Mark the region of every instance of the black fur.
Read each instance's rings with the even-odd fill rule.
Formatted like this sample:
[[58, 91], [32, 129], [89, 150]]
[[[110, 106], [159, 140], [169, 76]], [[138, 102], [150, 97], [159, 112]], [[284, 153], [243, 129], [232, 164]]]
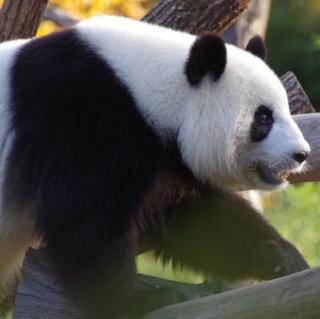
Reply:
[[[238, 199], [219, 192], [208, 193], [195, 179], [181, 161], [176, 147], [164, 145], [150, 127], [146, 125], [135, 104], [129, 91], [112, 70], [111, 66], [80, 40], [74, 30], [68, 30], [43, 38], [34, 40], [24, 46], [18, 54], [12, 69], [11, 88], [12, 127], [15, 137], [8, 161], [8, 169], [5, 180], [5, 207], [17, 215], [33, 210], [37, 217], [37, 232], [44, 235], [49, 256], [59, 279], [69, 296], [82, 306], [88, 319], [113, 319], [124, 312], [149, 310], [146, 300], [136, 289], [134, 256], [135, 246], [144, 240], [166, 259], [171, 257], [175, 263], [185, 264], [199, 271], [231, 278], [248, 277], [271, 278], [282, 274], [269, 271], [280, 265], [289, 273], [307, 267], [299, 253], [285, 245], [282, 238], [251, 208]], [[187, 73], [192, 85], [203, 76], [194, 67], [214, 69], [213, 77], [218, 78], [223, 73], [225, 48], [222, 41], [213, 37], [202, 37], [194, 48]], [[267, 256], [260, 247], [271, 240], [285, 252], [289, 251], [294, 265], [289, 269], [287, 259], [273, 256], [274, 248]], [[209, 56], [199, 66], [197, 56], [207, 48], [219, 62], [208, 62]], [[268, 267], [259, 259], [264, 255], [270, 263]], [[196, 204], [203, 197], [206, 204]], [[161, 304], [156, 292], [154, 300]]]
[[260, 142], [267, 137], [271, 130], [273, 126], [274, 120], [271, 110], [265, 106], [261, 105], [257, 109], [255, 113], [253, 121], [251, 125], [250, 132], [250, 137], [253, 142]]
[[245, 49], [258, 57], [265, 61], [267, 57], [267, 49], [265, 44], [263, 40], [260, 36], [256, 35], [250, 39]]
[[[94, 301], [94, 306], [90, 307], [90, 315], [92, 319], [96, 310], [101, 318], [112, 318], [114, 305], [120, 305], [125, 298], [134, 269], [134, 244], [130, 238], [132, 230], [132, 221], [135, 217], [144, 194], [153, 183], [164, 156], [164, 148], [159, 139], [143, 120], [137, 109], [129, 92], [115, 75], [110, 67], [78, 39], [74, 31], [69, 30], [27, 43], [18, 55], [12, 70], [12, 126], [16, 134], [11, 154], [6, 182], [6, 205], [15, 211], [23, 211], [32, 203], [36, 208], [38, 232], [44, 235], [48, 250], [62, 283], [71, 295], [82, 303]], [[92, 291], [100, 292], [90, 298]]]
[[188, 59], [185, 66], [185, 73], [190, 84], [194, 86], [199, 85], [202, 79], [207, 73], [211, 74], [214, 80], [218, 80], [223, 73], [226, 65], [227, 56], [225, 43], [220, 37], [208, 34], [198, 37], [192, 47], [190, 51]]
[[264, 220], [263, 216], [256, 211], [248, 202], [237, 195], [222, 191], [218, 189], [199, 188], [190, 192], [178, 204], [157, 214], [162, 217], [158, 222], [148, 233], [156, 254], [161, 257], [163, 261], [171, 261], [173, 265], [179, 268], [183, 266], [211, 277], [230, 279], [248, 278], [265, 279], [275, 278], [306, 269], [308, 265], [295, 247], [281, 237], [273, 227]]

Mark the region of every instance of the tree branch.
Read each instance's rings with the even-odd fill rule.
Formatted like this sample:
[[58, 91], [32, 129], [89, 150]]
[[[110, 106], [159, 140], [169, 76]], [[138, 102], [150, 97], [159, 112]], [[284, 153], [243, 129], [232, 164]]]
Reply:
[[228, 292], [213, 296], [201, 298], [191, 301], [163, 308], [148, 315], [143, 319], [164, 319], [222, 319], [273, 319], [277, 318], [286, 319], [313, 319], [320, 318], [320, 268], [314, 268], [289, 276], [263, 283], [250, 287], [233, 290]]
[[311, 149], [311, 153], [307, 161], [311, 168], [309, 171], [303, 174], [297, 174], [290, 176], [290, 181], [293, 183], [298, 183], [314, 181], [320, 181], [320, 113], [314, 113], [312, 114], [294, 115], [294, 119], [300, 128], [305, 138], [309, 142]]
[[215, 33], [219, 33], [229, 26], [247, 7], [250, 0], [226, 0], [222, 1], [194, 0], [162, 0], [142, 19], [145, 21], [154, 23], [177, 30], [182, 30], [190, 33], [197, 34], [204, 32], [211, 31]]
[[49, 0], [5, 0], [0, 12], [0, 42], [8, 40], [16, 39], [21, 38], [27, 38], [31, 37], [35, 35], [37, 30], [43, 13]]
[[290, 108], [291, 114], [300, 114], [311, 113], [315, 112], [315, 108], [312, 105], [310, 101], [303, 88], [296, 77], [291, 71], [287, 72], [280, 78], [287, 92]]
[[55, 23], [59, 26], [65, 28], [69, 27], [73, 25], [77, 22], [79, 21], [79, 20], [72, 16], [66, 13], [57, 7], [53, 6], [49, 6], [44, 13], [43, 18], [43, 19], [48, 20], [49, 20]]

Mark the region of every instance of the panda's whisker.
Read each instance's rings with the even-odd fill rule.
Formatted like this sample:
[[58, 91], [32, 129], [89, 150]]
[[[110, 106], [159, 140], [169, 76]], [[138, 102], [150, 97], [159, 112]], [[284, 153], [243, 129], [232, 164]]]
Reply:
[[306, 161], [299, 172], [300, 173], [305, 173], [311, 170], [312, 169], [312, 165], [307, 162]]

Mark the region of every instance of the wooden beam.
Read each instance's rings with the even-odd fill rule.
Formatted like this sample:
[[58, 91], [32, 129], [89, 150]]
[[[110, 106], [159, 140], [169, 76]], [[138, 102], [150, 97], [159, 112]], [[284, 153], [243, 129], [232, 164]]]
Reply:
[[52, 318], [61, 319], [76, 319], [81, 318], [80, 314], [75, 306], [74, 306], [67, 300], [62, 292], [62, 288], [58, 285], [52, 274], [51, 268], [46, 258], [45, 249], [37, 250], [29, 249], [24, 265], [21, 280], [18, 289], [18, 295], [12, 318], [19, 319], [54, 319]]
[[147, 315], [143, 319], [236, 319], [316, 319], [320, 318], [320, 268], [314, 268], [289, 276], [256, 285], [249, 287], [237, 289], [224, 293], [213, 296], [205, 297], [163, 308]]
[[[22, 280], [19, 286], [18, 294], [19, 294], [14, 311], [13, 318], [30, 319], [50, 319], [54, 318], [59, 319], [81, 319], [80, 311], [66, 299], [62, 292], [62, 288], [57, 284], [50, 266], [47, 261], [45, 248], [38, 251], [29, 248], [26, 260], [24, 264]], [[222, 281], [218, 280], [209, 283], [195, 284], [187, 284], [143, 275], [139, 275], [139, 284], [148, 288], [158, 289], [160, 287], [174, 289], [182, 294], [186, 300], [190, 300], [224, 291], [229, 288]]]
[[293, 183], [298, 183], [316, 181], [320, 181], [320, 113], [314, 113], [312, 114], [294, 115], [293, 117], [296, 122], [300, 128], [305, 138], [309, 142], [311, 149], [311, 153], [307, 161], [310, 168], [307, 172], [290, 176], [290, 181]]
[[309, 99], [302, 86], [293, 72], [288, 71], [280, 78], [283, 84], [286, 89], [289, 101], [290, 111], [292, 115], [297, 114], [314, 113], [315, 109], [311, 103]]

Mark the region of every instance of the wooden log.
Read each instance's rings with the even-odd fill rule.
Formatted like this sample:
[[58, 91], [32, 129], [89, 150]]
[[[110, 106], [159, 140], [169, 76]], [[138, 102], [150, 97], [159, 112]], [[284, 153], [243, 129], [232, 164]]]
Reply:
[[81, 318], [80, 314], [76, 307], [73, 306], [71, 302], [64, 297], [61, 287], [57, 284], [52, 274], [51, 269], [46, 257], [44, 249], [37, 251], [30, 249], [28, 252], [26, 260], [24, 264], [22, 276], [18, 290], [18, 296], [13, 314], [13, 318], [34, 319], [57, 319], [68, 318], [72, 319]]
[[315, 113], [311, 114], [297, 115], [292, 116], [300, 128], [304, 136], [309, 143], [311, 148], [311, 152], [307, 162], [310, 168], [307, 172], [299, 174], [291, 175], [289, 180], [293, 183], [298, 183], [316, 181], [320, 181], [320, 113]]
[[4, 42], [3, 41], [21, 38], [28, 38], [35, 35], [42, 17], [43, 12], [44, 12], [48, 2], [48, 0], [5, 0], [1, 9], [0, 14], [0, 42]]
[[315, 109], [311, 103], [309, 99], [302, 86], [293, 72], [288, 71], [280, 78], [283, 84], [286, 89], [289, 101], [290, 111], [292, 115], [297, 114], [311, 113], [315, 112]]
[[250, 1], [251, 0], [227, 0], [221, 1], [214, 0], [210, 1], [206, 0], [187, 0], [183, 1], [171, 0], [162, 0], [142, 19], [145, 21], [155, 23], [178, 30], [182, 30], [194, 34], [198, 34], [204, 32], [211, 31], [218, 34], [230, 25], [247, 7]]
[[[60, 319], [68, 318], [75, 319], [81, 319], [80, 311], [68, 300], [64, 296], [61, 288], [54, 279], [50, 265], [47, 261], [45, 248], [38, 251], [29, 248], [23, 269], [22, 278], [18, 291], [19, 297], [17, 300], [13, 315], [15, 319], [19, 318], [28, 319], [51, 319], [55, 318]], [[229, 289], [222, 280], [217, 280], [210, 282], [206, 282], [199, 284], [187, 284], [153, 277], [144, 275], [139, 275], [139, 283], [141, 287], [157, 289], [160, 287], [165, 288], [172, 288], [181, 293], [186, 300], [192, 300], [201, 297], [210, 295], [224, 291]]]
[[314, 268], [289, 276], [263, 283], [250, 287], [237, 289], [214, 296], [205, 297], [163, 308], [147, 315], [143, 319], [236, 319], [316, 319], [320, 318], [320, 268]]

